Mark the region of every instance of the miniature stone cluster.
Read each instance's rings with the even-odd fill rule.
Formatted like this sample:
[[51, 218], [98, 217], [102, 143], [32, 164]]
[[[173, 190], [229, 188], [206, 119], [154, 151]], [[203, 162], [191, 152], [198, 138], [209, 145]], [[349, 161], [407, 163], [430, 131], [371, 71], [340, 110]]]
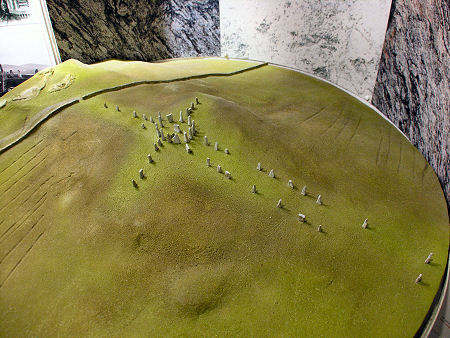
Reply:
[[[173, 132], [164, 133], [164, 128], [168, 128], [164, 124], [161, 112], [158, 112], [157, 121], [156, 123], [151, 115], [148, 119], [146, 114], [142, 114], [142, 118], [141, 129], [147, 129], [144, 121], [148, 121], [153, 124], [154, 123], [157, 139], [153, 146], [156, 153], [163, 147], [163, 141], [172, 144], [182, 144], [179, 134], [183, 134], [183, 141], [185, 145], [185, 150], [188, 154], [192, 154], [193, 152], [189, 144], [196, 137], [196, 124], [191, 115], [196, 109], [196, 105], [201, 104], [197, 96], [194, 101], [186, 109], [186, 120], [183, 115], [183, 111], [179, 112], [178, 123], [175, 123], [174, 117], [172, 113], [166, 114], [166, 119], [169, 124], [173, 124]], [[232, 175], [228, 170], [224, 170], [220, 164], [217, 164], [216, 171], [220, 174], [224, 173], [224, 176], [228, 179], [232, 179]], [[300, 212], [297, 216], [298, 221], [302, 223], [308, 223], [306, 215]], [[210, 141], [207, 135], [204, 135], [203, 140], [204, 146], [210, 147]], [[316, 199], [316, 203], [319, 207], [323, 205], [322, 196], [320, 193]], [[145, 180], [144, 169], [142, 167], [138, 172], [140, 180]], [[303, 196], [308, 196], [307, 186], [303, 185], [300, 194]], [[274, 169], [270, 169], [268, 176], [273, 179], [277, 178]], [[367, 217], [363, 222], [361, 227], [368, 230], [369, 224]], [[292, 179], [289, 179], [287, 183], [288, 187], [294, 190], [295, 186]], [[425, 264], [429, 264], [432, 260], [433, 254], [431, 252], [425, 260]], [[281, 197], [276, 204], [276, 208], [284, 209]], [[421, 283], [424, 274], [419, 274], [415, 281], [417, 284]], [[148, 164], [155, 163], [151, 154], [147, 154]], [[134, 178], [131, 181], [133, 188], [138, 189], [139, 185]], [[263, 170], [261, 162], [258, 162], [256, 167], [257, 171], [262, 172]], [[254, 183], [251, 189], [251, 194], [257, 194], [258, 191]], [[206, 160], [206, 167], [212, 167], [211, 159], [208, 157]], [[214, 151], [219, 151], [219, 144], [216, 140], [214, 143]], [[321, 224], [316, 228], [319, 233], [323, 232], [323, 225]], [[132, 113], [133, 118], [139, 118], [138, 113], [134, 110]], [[224, 148], [224, 155], [230, 155], [229, 148]], [[188, 131], [182, 130], [182, 126], [185, 122], [188, 127]], [[120, 108], [117, 104], [114, 110], [121, 112]], [[103, 107], [108, 108], [106, 101]]]
[[[145, 130], [147, 127], [144, 121], [148, 121], [153, 124], [154, 124], [156, 133], [157, 140], [153, 143], [154, 151], [157, 152], [161, 151], [162, 147], [164, 146], [163, 141], [172, 144], [182, 144], [179, 134], [183, 134], [183, 141], [185, 145], [185, 150], [188, 154], [192, 154], [193, 151], [189, 144], [193, 140], [197, 133], [195, 120], [192, 118], [192, 114], [196, 109], [196, 105], [200, 104], [198, 97], [195, 97], [195, 104], [193, 101], [186, 109], [186, 119], [183, 115], [183, 111], [179, 111], [179, 116], [178, 123], [175, 123], [174, 114], [170, 113], [166, 115], [166, 119], [163, 118], [162, 113], [158, 111], [156, 123], [154, 119], [150, 114], [149, 119], [145, 113], [142, 114], [142, 119], [141, 128]], [[222, 167], [218, 164], [217, 169], [218, 174], [223, 172], [227, 179], [232, 179], [231, 173], [227, 170], [222, 171]], [[169, 127], [164, 124], [165, 119], [169, 124], [173, 124], [173, 132], [167, 132], [163, 129]], [[147, 154], [148, 164], [155, 163], [151, 154]], [[142, 181], [145, 177], [142, 167], [139, 171], [139, 176]], [[210, 145], [207, 134], [204, 137], [204, 145], [209, 146]], [[137, 189], [139, 186], [136, 180], [132, 178], [132, 186]], [[131, 113], [133, 118], [138, 119], [139, 117], [138, 113], [135, 110]], [[219, 145], [217, 141], [214, 144], [214, 150], [219, 152]], [[188, 130], [182, 130], [182, 126], [185, 122], [188, 126]], [[224, 153], [229, 156], [230, 153], [228, 148], [224, 148]], [[211, 161], [208, 157], [207, 162], [207, 167], [211, 166]], [[116, 105], [116, 111], [120, 111], [119, 105]], [[109, 107], [105, 101], [104, 108]]]
[[[183, 139], [185, 146], [185, 150], [188, 154], [192, 154], [193, 152], [189, 144], [194, 138], [196, 134], [196, 123], [192, 118], [192, 114], [196, 109], [196, 105], [200, 104], [198, 97], [195, 97], [195, 103], [192, 101], [186, 111], [188, 131], [183, 131], [180, 126], [186, 121], [182, 111], [179, 112], [179, 116], [178, 123], [174, 123], [173, 113], [166, 114], [166, 119], [169, 124], [173, 124], [173, 133], [169, 133], [165, 134], [164, 130], [165, 126], [163, 120], [162, 113], [158, 112], [156, 123], [151, 115], [148, 119], [146, 114], [142, 114], [142, 119], [154, 124], [156, 132], [157, 139], [153, 146], [156, 153], [163, 147], [163, 141], [174, 144], [182, 144], [179, 134], [183, 134]], [[232, 179], [231, 172], [223, 169], [219, 163], [216, 168], [218, 173], [223, 173], [227, 179]], [[306, 215], [298, 213], [297, 217], [300, 222], [307, 223]], [[208, 136], [204, 135], [203, 140], [203, 144], [209, 148], [210, 142]], [[270, 169], [268, 176], [271, 178], [276, 178], [274, 169]], [[317, 205], [322, 205], [322, 196], [319, 194], [316, 201]], [[206, 167], [212, 167], [211, 160], [208, 156], [206, 160]], [[302, 196], [307, 196], [307, 188], [305, 185], [301, 191]], [[143, 169], [139, 169], [139, 175], [141, 180], [145, 178]], [[277, 208], [283, 208], [282, 199], [279, 199], [276, 205]], [[214, 143], [214, 151], [219, 151], [219, 144], [216, 140]], [[294, 190], [294, 183], [290, 178], [287, 185]], [[257, 194], [256, 185], [252, 185], [251, 193]], [[148, 153], [147, 157], [149, 163], [153, 163], [152, 155]], [[261, 172], [262, 168], [261, 162], [258, 162], [256, 169]], [[133, 187], [138, 188], [136, 180], [132, 179], [132, 183]], [[224, 154], [229, 155], [230, 153], [229, 148], [224, 148]], [[139, 117], [136, 111], [132, 111], [133, 118]], [[319, 224], [318, 232], [323, 232], [323, 226]], [[146, 129], [145, 123], [141, 124], [142, 129]], [[119, 105], [116, 105], [116, 110], [120, 111]], [[106, 101], [104, 106], [107, 107]]]
[[[297, 217], [300, 222], [304, 223], [308, 223], [305, 215], [301, 213], [298, 213]], [[276, 178], [275, 172], [273, 168], [269, 172], [268, 176], [271, 178]], [[307, 196], [307, 189], [306, 184], [302, 189], [301, 193], [303, 196]], [[294, 185], [293, 181], [289, 178], [287, 185], [292, 189], [294, 189]], [[322, 205], [322, 199], [321, 195], [318, 195], [316, 202], [316, 204], [321, 205]], [[282, 199], [279, 199], [276, 205], [277, 208], [283, 208]], [[258, 162], [256, 168], [257, 170], [261, 172], [263, 170], [261, 162]], [[323, 226], [321, 225], [320, 224], [317, 230], [319, 232], [323, 232]], [[253, 185], [252, 189], [252, 193], [256, 193], [256, 185]]]

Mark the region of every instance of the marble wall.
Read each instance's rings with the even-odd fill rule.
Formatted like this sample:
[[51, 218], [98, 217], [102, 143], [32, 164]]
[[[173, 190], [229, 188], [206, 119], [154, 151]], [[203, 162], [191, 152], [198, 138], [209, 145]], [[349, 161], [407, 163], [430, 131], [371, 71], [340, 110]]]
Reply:
[[391, 4], [391, 0], [286, 0], [282, 1], [276, 0], [220, 0], [221, 48], [222, 56], [246, 58], [268, 61], [298, 68], [331, 81], [366, 99], [370, 99], [375, 82]]
[[86, 63], [91, 63], [112, 58], [122, 59], [151, 61], [183, 56], [219, 55], [220, 51], [219, 12], [219, 0], [66, 0], [46, 0], [62, 61], [74, 58]]
[[450, 160], [449, 156], [450, 126], [450, 10], [449, 0], [393, 0], [391, 13], [372, 102], [379, 109], [405, 133], [414, 145], [421, 151], [438, 175], [448, 201], [450, 201]]

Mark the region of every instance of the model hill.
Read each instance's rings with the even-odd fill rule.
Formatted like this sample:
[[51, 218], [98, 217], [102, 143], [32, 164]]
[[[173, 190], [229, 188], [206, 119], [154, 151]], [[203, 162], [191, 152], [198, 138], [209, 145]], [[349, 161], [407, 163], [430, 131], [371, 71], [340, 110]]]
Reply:
[[[368, 106], [331, 85], [298, 72], [266, 64], [220, 59], [183, 59], [159, 63], [110, 61], [88, 66], [72, 60], [43, 71], [1, 98], [0, 120], [0, 333], [5, 336], [138, 336], [179, 335], [202, 336], [412, 336], [419, 329], [438, 290], [445, 269], [449, 239], [447, 207], [436, 175], [421, 155], [398, 130]], [[424, 262], [433, 253], [428, 265]]]

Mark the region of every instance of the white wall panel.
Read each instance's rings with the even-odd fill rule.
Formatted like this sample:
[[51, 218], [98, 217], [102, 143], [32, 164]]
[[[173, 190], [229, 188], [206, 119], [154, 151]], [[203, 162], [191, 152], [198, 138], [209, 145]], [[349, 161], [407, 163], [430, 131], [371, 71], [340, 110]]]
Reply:
[[221, 52], [222, 56], [246, 58], [268, 61], [298, 68], [329, 80], [362, 97], [371, 97], [377, 74], [378, 65], [384, 40], [391, 3], [391, 0], [283, 0], [220, 0]]

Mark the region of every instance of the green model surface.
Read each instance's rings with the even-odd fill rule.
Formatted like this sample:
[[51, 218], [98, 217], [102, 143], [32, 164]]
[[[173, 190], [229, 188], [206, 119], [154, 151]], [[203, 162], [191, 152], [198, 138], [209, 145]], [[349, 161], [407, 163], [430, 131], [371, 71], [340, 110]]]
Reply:
[[[295, 336], [414, 336], [427, 314], [445, 270], [449, 240], [447, 206], [436, 175], [418, 151], [389, 122], [361, 102], [329, 84], [291, 70], [249, 62], [220, 59], [182, 59], [157, 64], [111, 61], [89, 66], [71, 60], [35, 76], [1, 98], [0, 117], [0, 336]], [[165, 134], [173, 132], [175, 123], [188, 132], [186, 109], [198, 97], [199, 101], [192, 113], [197, 132], [187, 153], [180, 133], [181, 144], [164, 143], [155, 152], [156, 128], [143, 114], [157, 122], [158, 111], [162, 113]], [[431, 251], [434, 257], [430, 264], [423, 263]], [[299, 222], [298, 213], [306, 215], [307, 223]], [[172, 112], [175, 121], [170, 124], [165, 116]], [[180, 109], [186, 122], [178, 123]], [[232, 179], [225, 178], [224, 171], [230, 171]], [[324, 204], [315, 203], [319, 194]], [[300, 194], [306, 184], [307, 196]], [[361, 228], [365, 218], [370, 226]], [[423, 281], [414, 282], [420, 273]], [[210, 145], [203, 143], [206, 134]], [[273, 168], [275, 179], [268, 175]], [[138, 176], [143, 168], [144, 180]], [[280, 198], [283, 208], [276, 207]]]

